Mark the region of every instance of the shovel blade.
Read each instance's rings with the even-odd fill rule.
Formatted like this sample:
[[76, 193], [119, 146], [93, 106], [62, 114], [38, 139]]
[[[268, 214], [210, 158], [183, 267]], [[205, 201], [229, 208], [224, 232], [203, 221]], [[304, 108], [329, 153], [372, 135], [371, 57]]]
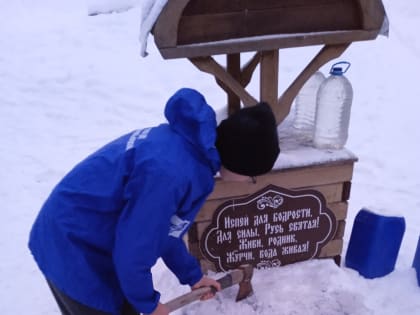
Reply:
[[251, 295], [252, 295], [253, 291], [253, 289], [250, 281], [244, 281], [240, 283], [239, 284], [239, 290], [236, 298], [236, 302], [238, 302], [246, 298]]

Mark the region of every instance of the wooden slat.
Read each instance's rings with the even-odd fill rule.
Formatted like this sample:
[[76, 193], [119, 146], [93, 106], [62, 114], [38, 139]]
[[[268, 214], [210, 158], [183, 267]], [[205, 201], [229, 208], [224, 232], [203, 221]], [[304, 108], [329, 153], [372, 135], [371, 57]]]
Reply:
[[341, 239], [336, 239], [331, 241], [322, 248], [320, 253], [319, 258], [334, 257], [341, 254], [343, 247], [343, 240]]
[[277, 49], [272, 51], [265, 51], [261, 53], [260, 70], [260, 101], [266, 102], [274, 109], [277, 103], [278, 93], [278, 83], [279, 61], [279, 53]]
[[346, 221], [342, 220], [343, 221], [338, 221], [337, 224], [338, 224], [336, 233], [334, 237], [334, 239], [343, 239], [345, 231]]
[[282, 170], [275, 170], [262, 176], [256, 177], [256, 183], [250, 182], [231, 182], [218, 179], [216, 182], [215, 188], [208, 198], [208, 200], [227, 198], [234, 196], [238, 196], [250, 194], [271, 184], [286, 188], [307, 187], [312, 187], [348, 181], [351, 181], [353, 170], [353, 161], [331, 164]]
[[191, 254], [198, 259], [204, 259], [204, 257], [202, 253], [201, 252], [200, 248], [199, 243], [195, 242], [188, 244], [188, 249]]
[[189, 230], [188, 231], [188, 237], [189, 243], [198, 243], [199, 241], [198, 233], [197, 228], [197, 224], [195, 221], [191, 226]]
[[197, 223], [196, 222], [197, 228], [197, 233], [199, 240], [200, 240], [205, 230], [211, 223], [211, 221], [202, 221]]
[[243, 5], [243, 0], [228, 0], [230, 1], [222, 0], [191, 0], [183, 13], [184, 16], [198, 15], [207, 14], [216, 14], [221, 13], [242, 11], [244, 6]]
[[177, 45], [181, 45], [208, 42], [233, 38], [240, 38], [245, 36], [244, 32], [245, 16], [242, 12], [238, 13], [225, 13], [214, 15], [209, 14], [192, 16], [184, 16], [179, 20], [177, 39]]
[[339, 202], [335, 203], [332, 203], [327, 205], [328, 208], [335, 214], [336, 218], [337, 221], [344, 220], [346, 219], [348, 211], [348, 203], [346, 202]]
[[[178, 29], [178, 45], [198, 43], [255, 36], [292, 33], [349, 30], [358, 30], [362, 29], [361, 17], [354, 1], [336, 1], [325, 4], [320, 4], [313, 1], [301, 6], [283, 6], [279, 8], [263, 8], [256, 10], [252, 10], [245, 8], [242, 11], [234, 12], [225, 11], [217, 14], [207, 13], [189, 16], [182, 16], [179, 22]], [[337, 14], [337, 12], [343, 12], [343, 14]]]
[[[306, 7], [312, 5], [336, 5], [337, 0], [263, 0], [265, 1], [257, 0], [243, 0], [242, 2], [245, 7], [250, 10], [254, 10], [273, 9], [280, 8], [301, 7]], [[341, 0], [341, 2], [350, 2], [354, 0]]]
[[351, 182], [349, 181], [345, 181], [343, 184], [343, 189], [342, 200], [345, 201], [350, 199], [351, 187]]
[[314, 189], [318, 191], [323, 195], [326, 200], [327, 204], [343, 201], [339, 199], [343, 188], [343, 184], [342, 183], [338, 183], [336, 184], [331, 184], [320, 186], [311, 187], [307, 187], [307, 188]]
[[[246, 15], [246, 36], [253, 36], [273, 34], [281, 34], [307, 32], [307, 33], [325, 31], [351, 30], [362, 29], [361, 23], [357, 9], [347, 1], [336, 1], [330, 5], [318, 4], [313, 4], [297, 7], [286, 7], [275, 9], [271, 8], [264, 10], [248, 11]], [[346, 12], [342, 14], [337, 14], [337, 12]]]
[[333, 45], [360, 41], [371, 40], [377, 37], [379, 30], [367, 31], [361, 31], [358, 30], [354, 31], [319, 32], [290, 34], [284, 34], [268, 36], [256, 36], [245, 39], [235, 39], [197, 44], [181, 45], [171, 47], [158, 45], [161, 55], [166, 59], [181, 58], [185, 57], [188, 58], [224, 54], [255, 51], [262, 51], [293, 47], [301, 47], [315, 45], [325, 45], [323, 44]]
[[[305, 7], [313, 5], [337, 6], [337, 0], [263, 0], [265, 1], [257, 0], [232, 0], [228, 1], [224, 0], [191, 0], [184, 12], [183, 15], [197, 15], [209, 13], [216, 14], [226, 12], [234, 12], [248, 10], [261, 10], [296, 7]], [[350, 5], [354, 5], [354, 0], [340, 0], [345, 4]]]
[[199, 261], [200, 263], [201, 268], [202, 272], [207, 274], [209, 271], [216, 272], [217, 270], [214, 264], [204, 259], [203, 259]]
[[275, 0], [228, 0], [230, 1], [222, 0], [191, 0], [182, 15], [186, 16], [208, 14], [214, 14], [230, 12], [235, 12], [247, 10], [258, 10], [293, 7], [300, 7], [315, 3], [319, 5], [327, 5], [336, 3], [336, 0], [281, 0], [283, 1]]

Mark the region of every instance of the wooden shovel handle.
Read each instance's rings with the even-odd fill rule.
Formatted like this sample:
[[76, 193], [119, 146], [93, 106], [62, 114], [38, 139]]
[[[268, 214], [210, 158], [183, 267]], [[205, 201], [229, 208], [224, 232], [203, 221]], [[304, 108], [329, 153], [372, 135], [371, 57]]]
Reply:
[[169, 309], [169, 313], [180, 308], [186, 305], [198, 300], [204, 295], [212, 291], [212, 287], [204, 287], [197, 289], [190, 292], [186, 294], [180, 296], [166, 303], [165, 306]]
[[[171, 312], [200, 299], [204, 295], [211, 292], [216, 294], [216, 289], [213, 287], [202, 287], [180, 296], [166, 303], [165, 305], [169, 310]], [[235, 285], [243, 280], [244, 274], [242, 270], [234, 270], [216, 281], [220, 283], [222, 290], [231, 286]]]

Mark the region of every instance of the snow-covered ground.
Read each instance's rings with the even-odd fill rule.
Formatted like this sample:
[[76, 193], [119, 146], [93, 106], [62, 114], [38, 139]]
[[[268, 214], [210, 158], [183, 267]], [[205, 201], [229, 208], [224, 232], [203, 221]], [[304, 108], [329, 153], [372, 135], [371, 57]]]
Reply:
[[[179, 88], [185, 86], [198, 89], [216, 109], [223, 109], [226, 97], [211, 77], [198, 71], [186, 60], [164, 61], [149, 37], [148, 58], [141, 58], [138, 39], [141, 13], [139, 7], [113, 14], [88, 16], [89, 9], [106, 9], [105, 2], [77, 0], [71, 1], [55, 0], [0, 0], [0, 129], [1, 133], [0, 162], [2, 169], [0, 180], [0, 197], [3, 215], [0, 224], [0, 314], [23, 314], [46, 315], [59, 313], [49, 291], [26, 246], [30, 227], [41, 205], [59, 179], [79, 160], [106, 142], [121, 134], [142, 126], [149, 126], [163, 121], [163, 107], [167, 99]], [[353, 44], [341, 58], [353, 63], [348, 75], [355, 92], [351, 119], [350, 136], [347, 147], [360, 158], [355, 169], [344, 246], [344, 257], [355, 215], [364, 206], [382, 214], [404, 216], [407, 226], [395, 271], [383, 278], [368, 280], [360, 277], [356, 271], [343, 267], [339, 268], [328, 260], [304, 262], [273, 270], [256, 271], [253, 279], [255, 296], [242, 303], [234, 303], [235, 288], [222, 292], [214, 300], [185, 307], [177, 314], [298, 314], [411, 315], [420, 314], [420, 291], [412, 264], [420, 231], [420, 150], [418, 146], [420, 109], [417, 73], [420, 69], [420, 6], [416, 0], [397, 1], [385, 0], [391, 25], [389, 38], [380, 37], [375, 41]], [[320, 47], [280, 50], [280, 72], [281, 88], [285, 87]], [[159, 262], [154, 269], [156, 285], [165, 301], [187, 291]], [[250, 85], [251, 94], [258, 95], [258, 81]], [[140, 2], [126, 0], [127, 7]], [[110, 6], [118, 1], [107, 0]], [[322, 69], [325, 74], [331, 64]]]

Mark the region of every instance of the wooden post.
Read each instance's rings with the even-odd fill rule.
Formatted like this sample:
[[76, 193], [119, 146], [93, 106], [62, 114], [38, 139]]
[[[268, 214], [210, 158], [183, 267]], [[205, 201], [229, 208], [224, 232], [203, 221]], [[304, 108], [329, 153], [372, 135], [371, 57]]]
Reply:
[[278, 93], [278, 76], [279, 58], [279, 54], [278, 50], [273, 50], [271, 51], [265, 51], [261, 53], [260, 72], [260, 101], [264, 101], [270, 104], [274, 110], [277, 103]]
[[[235, 80], [239, 82], [241, 81], [241, 60], [239, 52], [238, 54], [228, 54], [227, 57], [227, 69], [228, 73], [230, 73]], [[227, 90], [228, 108], [228, 115], [230, 115], [237, 111], [241, 108], [241, 102], [239, 97], [234, 93], [230, 90], [228, 92]]]

